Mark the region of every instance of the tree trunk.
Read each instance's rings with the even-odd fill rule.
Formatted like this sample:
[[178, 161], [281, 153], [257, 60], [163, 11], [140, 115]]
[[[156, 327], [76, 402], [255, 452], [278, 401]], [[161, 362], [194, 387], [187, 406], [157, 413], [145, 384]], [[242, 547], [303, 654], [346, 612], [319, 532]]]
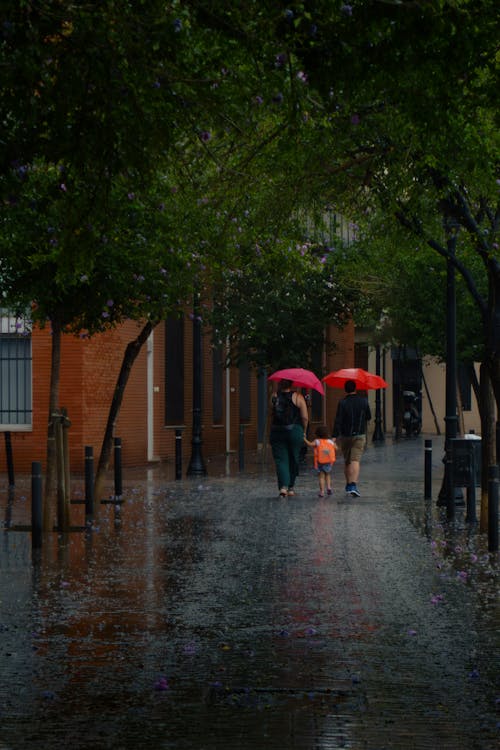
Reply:
[[109, 412], [94, 484], [94, 494], [97, 506], [102, 493], [107, 470], [108, 470], [112, 450], [115, 424], [122, 404], [125, 390], [133, 364], [156, 324], [148, 320], [135, 340], [129, 342], [125, 350], [120, 371], [117, 380]]
[[43, 518], [43, 530], [48, 531], [52, 530], [54, 523], [57, 472], [56, 459], [55, 431], [52, 416], [56, 411], [58, 407], [60, 376], [61, 346], [61, 328], [59, 322], [51, 320], [52, 330], [51, 369], [49, 399], [47, 444]]
[[480, 367], [480, 410], [482, 446], [481, 497], [480, 520], [480, 531], [485, 534], [488, 529], [488, 472], [489, 466], [496, 463], [495, 418], [495, 406], [488, 368], [487, 364], [483, 362]]

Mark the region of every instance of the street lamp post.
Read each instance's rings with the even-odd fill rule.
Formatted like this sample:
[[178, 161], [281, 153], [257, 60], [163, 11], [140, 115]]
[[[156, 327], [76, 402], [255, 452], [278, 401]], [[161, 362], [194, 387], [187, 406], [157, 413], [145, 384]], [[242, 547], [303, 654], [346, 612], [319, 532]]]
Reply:
[[456, 328], [456, 302], [454, 257], [456, 248], [458, 227], [454, 222], [447, 222], [445, 226], [447, 233], [447, 248], [449, 254], [447, 260], [447, 286], [446, 309], [446, 399], [444, 476], [437, 503], [437, 505], [446, 506], [448, 518], [452, 518], [454, 514], [455, 498], [459, 499], [463, 496], [460, 492], [456, 495], [453, 479], [452, 452], [452, 445], [451, 441], [457, 437], [458, 427], [456, 385], [457, 381]]
[[206, 476], [207, 472], [203, 459], [202, 452], [202, 440], [201, 436], [202, 428], [201, 420], [202, 412], [202, 326], [200, 314], [200, 296], [198, 291], [194, 294], [193, 315], [193, 407], [192, 430], [192, 438], [191, 442], [192, 450], [190, 459], [186, 473], [188, 477]]
[[[384, 442], [385, 438], [382, 426], [381, 401], [381, 390], [380, 388], [375, 391], [375, 427], [372, 440], [375, 442]], [[380, 344], [376, 344], [376, 373], [379, 377], [381, 374], [381, 366]]]

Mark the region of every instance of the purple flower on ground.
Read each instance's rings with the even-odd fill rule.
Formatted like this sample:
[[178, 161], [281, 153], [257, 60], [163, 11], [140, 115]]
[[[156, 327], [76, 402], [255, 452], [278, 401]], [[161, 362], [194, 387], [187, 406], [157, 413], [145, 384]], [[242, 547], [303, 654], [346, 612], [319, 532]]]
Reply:
[[201, 141], [205, 143], [209, 142], [211, 139], [211, 133], [208, 131], [202, 131], [199, 136]]
[[135, 199], [135, 194], [133, 192], [129, 192], [127, 198], [128, 196], [128, 199], [132, 201], [133, 200]]
[[350, 4], [345, 4], [341, 6], [341, 13], [347, 16], [352, 16], [353, 8]]
[[360, 118], [358, 114], [353, 114], [351, 117], [350, 121], [352, 125], [358, 125], [360, 122]]
[[262, 96], [261, 95], [257, 95], [256, 94], [255, 99], [256, 104], [261, 105], [264, 103], [264, 100]]
[[408, 629], [407, 634], [409, 636], [415, 636], [417, 633], [417, 631], [413, 629]]
[[169, 685], [167, 680], [166, 677], [162, 676], [161, 677], [160, 676], [156, 682], [155, 681], [154, 689], [158, 691], [165, 691], [169, 689]]
[[469, 674], [469, 679], [475, 681], [479, 680], [480, 678], [480, 674], [478, 669], [476, 668], [474, 668]]
[[111, 299], [108, 299], [106, 303], [107, 306], [109, 307], [113, 307], [114, 303], [115, 302]]
[[273, 103], [277, 104], [281, 104], [283, 100], [283, 94], [280, 92], [279, 92], [275, 95], [274, 95], [272, 99]]
[[67, 188], [65, 184], [66, 183], [61, 183], [60, 187], [61, 191], [66, 192], [67, 192]]
[[281, 53], [275, 56], [275, 63], [276, 67], [280, 67], [284, 65], [286, 63], [287, 57], [285, 53]]
[[444, 596], [441, 594], [436, 594], [431, 596], [431, 603], [433, 604], [437, 604], [443, 601], [444, 600]]
[[176, 33], [180, 32], [182, 29], [182, 21], [178, 18], [173, 21], [174, 30]]

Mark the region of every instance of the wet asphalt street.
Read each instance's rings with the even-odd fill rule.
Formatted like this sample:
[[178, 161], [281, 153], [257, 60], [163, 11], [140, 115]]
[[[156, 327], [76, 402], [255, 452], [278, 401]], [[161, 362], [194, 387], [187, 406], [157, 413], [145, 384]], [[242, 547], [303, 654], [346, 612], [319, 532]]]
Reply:
[[[359, 499], [345, 499], [341, 459], [334, 467], [334, 496], [320, 499], [309, 463], [302, 469], [295, 498], [279, 499], [270, 456], [245, 456], [245, 470], [239, 471], [238, 456], [208, 463], [209, 477], [174, 481], [171, 467], [124, 470], [124, 503], [101, 504], [92, 530], [46, 535], [40, 552], [31, 551], [31, 534], [18, 528], [30, 520], [29, 478], [20, 478], [9, 497], [6, 477], [0, 477], [0, 507], [4, 527], [0, 544], [0, 749], [157, 750], [390, 750], [494, 750], [500, 747], [500, 649], [499, 556], [487, 552], [487, 539], [465, 522], [463, 507], [450, 524], [435, 503], [442, 479], [442, 440], [433, 439], [433, 500], [424, 500], [424, 438], [374, 445], [370, 444], [362, 462]], [[83, 505], [72, 504], [72, 525], [83, 525]], [[73, 499], [82, 498], [84, 483], [74, 482]]]

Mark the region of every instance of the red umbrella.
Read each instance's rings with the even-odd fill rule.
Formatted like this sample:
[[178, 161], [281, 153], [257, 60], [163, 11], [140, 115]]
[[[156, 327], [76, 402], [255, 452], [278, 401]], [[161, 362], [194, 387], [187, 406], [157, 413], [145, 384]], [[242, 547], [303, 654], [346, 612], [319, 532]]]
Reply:
[[268, 377], [268, 380], [277, 381], [284, 379], [291, 380], [294, 387], [312, 388], [324, 396], [324, 389], [322, 383], [312, 371], [301, 368], [286, 368], [275, 372]]
[[381, 377], [371, 373], [361, 368], [344, 368], [330, 373], [321, 380], [328, 385], [335, 388], [343, 388], [346, 382], [350, 380], [354, 381], [357, 388], [364, 390], [384, 388], [389, 384]]

